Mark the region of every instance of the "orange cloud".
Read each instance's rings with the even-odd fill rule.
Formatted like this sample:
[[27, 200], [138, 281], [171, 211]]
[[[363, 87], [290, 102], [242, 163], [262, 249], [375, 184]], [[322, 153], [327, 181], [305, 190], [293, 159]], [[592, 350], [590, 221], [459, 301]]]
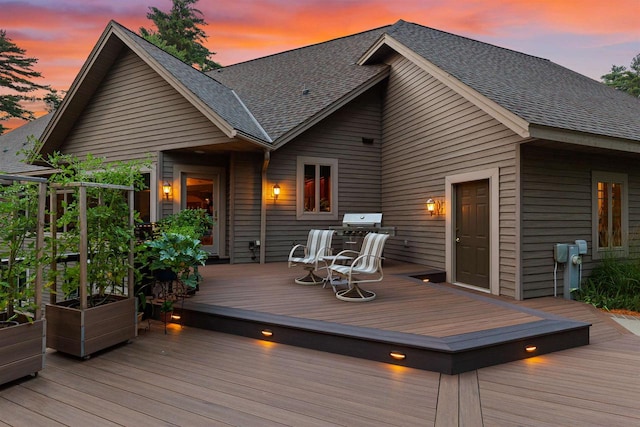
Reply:
[[[506, 47], [515, 46], [516, 40], [550, 44], [541, 51], [560, 50], [562, 40], [572, 37], [563, 47], [567, 50], [576, 51], [576, 40], [584, 40], [579, 47], [588, 55], [588, 47], [626, 44], [631, 47], [624, 51], [625, 59], [616, 63], [626, 64], [634, 54], [629, 54], [629, 49], [640, 52], [640, 0], [617, 0], [614, 5], [600, 0], [382, 0], [308, 0], [295, 2], [290, 0], [220, 0], [216, 2], [200, 1], [197, 5], [209, 25], [204, 28], [209, 37], [205, 44], [211, 50], [218, 53], [213, 58], [223, 66], [390, 24], [401, 19], [474, 38], [488, 40]], [[39, 83], [49, 84], [59, 90], [66, 91], [107, 24], [112, 18], [136, 33], [141, 26], [153, 27], [147, 18], [148, 4], [130, 0], [56, 0], [32, 0], [25, 2], [0, 0], [3, 20], [0, 26], [19, 47], [26, 49], [28, 56], [40, 59], [34, 68], [44, 74]], [[148, 0], [162, 10], [169, 10], [171, 0]], [[602, 74], [610, 68], [611, 60], [597, 58], [606, 62], [602, 67]]]

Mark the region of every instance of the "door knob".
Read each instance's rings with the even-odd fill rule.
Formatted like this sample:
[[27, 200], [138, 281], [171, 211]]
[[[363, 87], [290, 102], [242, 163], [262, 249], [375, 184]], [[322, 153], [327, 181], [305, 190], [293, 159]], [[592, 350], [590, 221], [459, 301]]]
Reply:
[[460, 242], [460, 238], [458, 236], [455, 241], [457, 242], [455, 243], [459, 243]]

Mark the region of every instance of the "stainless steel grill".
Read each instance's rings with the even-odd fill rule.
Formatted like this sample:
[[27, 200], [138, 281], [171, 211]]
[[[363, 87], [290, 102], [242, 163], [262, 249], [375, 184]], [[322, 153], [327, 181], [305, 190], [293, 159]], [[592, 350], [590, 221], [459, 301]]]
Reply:
[[384, 234], [395, 235], [395, 227], [382, 227], [382, 213], [346, 213], [343, 218], [342, 226], [331, 227], [331, 229], [336, 230], [336, 233], [341, 236], [363, 236], [370, 232], [374, 232]]

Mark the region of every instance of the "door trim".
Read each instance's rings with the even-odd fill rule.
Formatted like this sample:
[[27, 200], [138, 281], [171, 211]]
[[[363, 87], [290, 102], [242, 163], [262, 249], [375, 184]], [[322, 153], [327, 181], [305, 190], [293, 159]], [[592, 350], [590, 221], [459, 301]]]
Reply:
[[176, 213], [180, 211], [183, 204], [182, 195], [182, 178], [183, 174], [208, 175], [212, 177], [216, 177], [218, 181], [219, 199], [220, 201], [218, 209], [217, 233], [219, 245], [218, 246], [218, 256], [222, 257], [226, 256], [226, 178], [225, 169], [221, 167], [216, 167], [175, 163], [173, 166], [173, 180], [174, 188], [171, 190], [174, 196], [172, 206], [173, 212]]
[[[445, 178], [445, 212], [446, 222], [445, 231], [445, 254], [446, 276], [447, 282], [499, 295], [499, 182], [499, 168], [492, 168], [483, 170], [447, 176]], [[489, 179], [489, 198], [490, 202], [489, 234], [490, 238], [489, 243], [490, 258], [489, 265], [489, 290], [456, 283], [455, 272], [455, 253], [454, 249], [455, 223], [455, 208], [454, 185], [459, 183]]]

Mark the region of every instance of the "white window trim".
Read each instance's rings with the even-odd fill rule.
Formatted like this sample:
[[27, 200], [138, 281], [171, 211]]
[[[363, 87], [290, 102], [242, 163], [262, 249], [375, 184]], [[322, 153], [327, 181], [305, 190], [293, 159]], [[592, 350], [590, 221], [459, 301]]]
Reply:
[[[298, 220], [338, 220], [338, 159], [333, 158], [298, 156], [297, 158], [296, 187], [296, 214]], [[304, 166], [309, 164], [331, 167], [331, 212], [304, 212]]]
[[[627, 257], [629, 253], [628, 240], [629, 231], [628, 216], [628, 178], [627, 174], [602, 171], [592, 171], [592, 185], [591, 189], [592, 207], [592, 259], [597, 260], [605, 258], [607, 256], [616, 256]], [[598, 246], [598, 191], [597, 186], [598, 182], [605, 182], [609, 183], [614, 182], [622, 184], [622, 246], [612, 249], [600, 249]]]

